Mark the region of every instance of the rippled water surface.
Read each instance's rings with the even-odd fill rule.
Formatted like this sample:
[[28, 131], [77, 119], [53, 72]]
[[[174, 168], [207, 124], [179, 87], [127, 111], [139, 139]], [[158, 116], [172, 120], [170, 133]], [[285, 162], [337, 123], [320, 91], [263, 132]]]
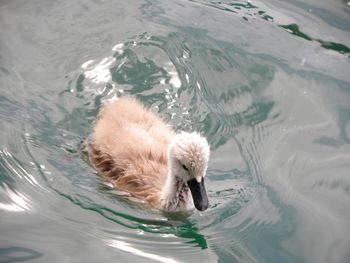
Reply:
[[[56, 1], [36, 1], [2, 0], [0, 6], [0, 262], [293, 262], [350, 262], [350, 2], [342, 0], [194, 1], [177, 0], [151, 1], [66, 0]], [[136, 96], [179, 130], [198, 130], [208, 138], [212, 151], [207, 177], [207, 187], [211, 206], [203, 213], [195, 212], [189, 216], [149, 210], [105, 185], [81, 155], [80, 146], [91, 133], [93, 123], [99, 108], [104, 101], [124, 94]]]

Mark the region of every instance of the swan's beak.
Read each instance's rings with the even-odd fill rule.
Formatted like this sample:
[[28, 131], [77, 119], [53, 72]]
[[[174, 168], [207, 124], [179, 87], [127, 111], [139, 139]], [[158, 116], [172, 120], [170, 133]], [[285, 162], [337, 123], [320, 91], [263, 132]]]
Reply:
[[187, 183], [188, 185], [191, 191], [191, 192], [196, 209], [203, 211], [207, 209], [209, 205], [208, 199], [206, 191], [204, 184], [204, 177], [199, 184], [195, 178], [188, 180]]

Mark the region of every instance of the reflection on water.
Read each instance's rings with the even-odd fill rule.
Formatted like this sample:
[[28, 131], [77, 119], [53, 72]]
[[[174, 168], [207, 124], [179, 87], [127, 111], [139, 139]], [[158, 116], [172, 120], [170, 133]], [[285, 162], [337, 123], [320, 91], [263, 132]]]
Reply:
[[149, 259], [154, 261], [166, 263], [174, 263], [178, 261], [176, 261], [170, 258], [160, 256], [156, 254], [147, 253], [137, 249], [133, 248], [132, 245], [129, 244], [125, 242], [116, 240], [106, 240], [106, 244], [109, 246], [114, 247], [120, 250], [131, 253], [132, 254], [140, 257]]
[[42, 254], [30, 249], [21, 247], [6, 247], [4, 248], [0, 248], [0, 254], [1, 262], [8, 263], [25, 261], [37, 259], [42, 256]]
[[[0, 119], [2, 130], [0, 134], [0, 191], [1, 237], [0, 261], [11, 262], [35, 260], [41, 262], [75, 260], [80, 261], [167, 262], [347, 262], [349, 257], [349, 203], [350, 183], [348, 179], [350, 130], [349, 55], [349, 8], [346, 2], [308, 1], [135, 1], [119, 2], [117, 9], [114, 1], [71, 1], [27, 3], [12, 1], [0, 3]], [[124, 193], [110, 187], [99, 179], [96, 173], [82, 157], [80, 149], [90, 134], [98, 109], [104, 101], [124, 95], [136, 96], [179, 130], [198, 130], [208, 138], [212, 152], [207, 178], [210, 207], [206, 212], [169, 213], [153, 210]]]
[[342, 44], [329, 41], [325, 41], [320, 39], [314, 39], [306, 34], [302, 32], [299, 30], [299, 26], [295, 24], [292, 24], [288, 25], [281, 25], [281, 27], [286, 29], [286, 30], [292, 34], [302, 38], [310, 41], [314, 40], [320, 43], [323, 48], [337, 51], [342, 54], [345, 54], [350, 53], [350, 48]]

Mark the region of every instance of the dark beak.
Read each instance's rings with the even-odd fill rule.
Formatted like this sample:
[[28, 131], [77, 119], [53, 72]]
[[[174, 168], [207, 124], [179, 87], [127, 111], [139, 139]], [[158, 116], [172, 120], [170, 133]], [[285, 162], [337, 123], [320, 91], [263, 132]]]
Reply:
[[187, 182], [187, 183], [191, 191], [195, 207], [200, 211], [203, 211], [207, 209], [209, 205], [208, 199], [206, 191], [204, 184], [204, 179], [203, 177], [200, 183], [196, 182], [198, 181], [194, 178], [188, 181]]

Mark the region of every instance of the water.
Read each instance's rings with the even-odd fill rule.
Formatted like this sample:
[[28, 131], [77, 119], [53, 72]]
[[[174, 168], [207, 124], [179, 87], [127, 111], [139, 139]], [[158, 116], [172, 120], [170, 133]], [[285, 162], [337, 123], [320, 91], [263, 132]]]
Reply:
[[[245, 1], [118, 1], [96, 0], [26, 1], [13, 0], [0, 2], [0, 262], [281, 262], [350, 262], [350, 256], [350, 27], [350, 5], [348, 1], [335, 0]], [[121, 193], [102, 184], [94, 171], [82, 157], [79, 148], [91, 132], [94, 119], [103, 100], [124, 94], [135, 95], [178, 129], [201, 131], [208, 138], [212, 152], [206, 181], [211, 207], [203, 213], [196, 212], [189, 216], [151, 211], [123, 197]]]

